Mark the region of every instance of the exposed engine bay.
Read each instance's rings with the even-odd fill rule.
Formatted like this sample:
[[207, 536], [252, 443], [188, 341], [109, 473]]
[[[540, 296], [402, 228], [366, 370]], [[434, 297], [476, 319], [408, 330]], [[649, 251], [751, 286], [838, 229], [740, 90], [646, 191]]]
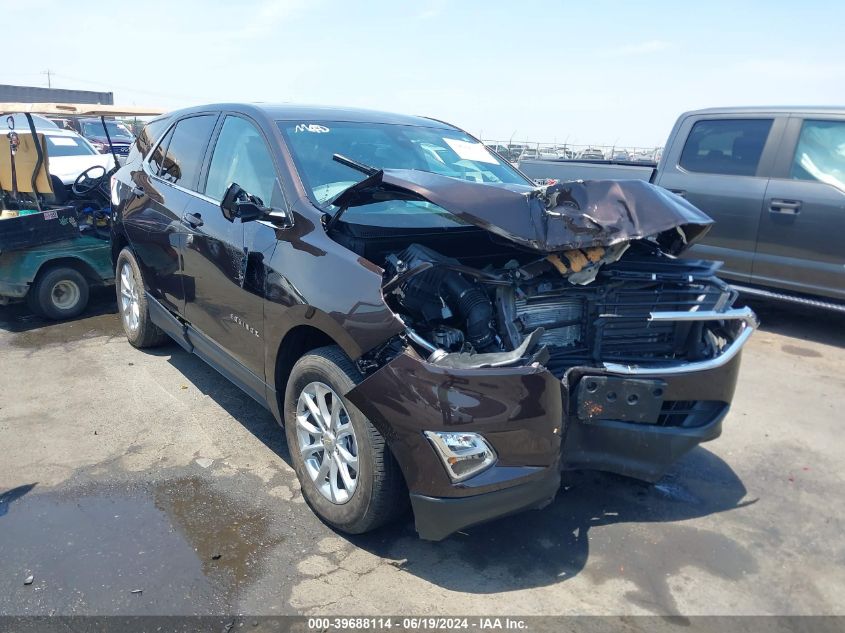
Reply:
[[409, 170], [379, 170], [333, 199], [339, 215], [347, 209], [386, 200], [425, 201], [449, 212], [459, 224], [445, 229], [333, 222], [335, 240], [384, 269], [383, 297], [406, 326], [405, 339], [431, 363], [450, 368], [502, 367], [540, 363], [559, 377], [575, 365], [600, 366], [607, 363], [656, 366], [715, 358], [731, 337], [718, 318], [689, 318], [681, 313], [701, 311], [715, 315], [731, 305], [736, 295], [715, 276], [718, 263], [676, 259], [709, 228], [712, 221], [681, 198], [641, 181], [579, 181], [532, 189], [487, 187]]
[[651, 322], [650, 312], [688, 310], [698, 305], [703, 309], [720, 309], [733, 299], [730, 290], [714, 276], [715, 266], [711, 263], [682, 261], [664, 255], [653, 243], [640, 242], [603, 248], [575, 249], [522, 262], [515, 258], [480, 268], [466, 267], [461, 261], [416, 243], [385, 258], [385, 298], [406, 324], [409, 341], [426, 352], [430, 362], [449, 367], [492, 367], [539, 362], [558, 375], [576, 364], [595, 364], [602, 361], [629, 362], [696, 360], [717, 354], [722, 338], [718, 330], [703, 323]]

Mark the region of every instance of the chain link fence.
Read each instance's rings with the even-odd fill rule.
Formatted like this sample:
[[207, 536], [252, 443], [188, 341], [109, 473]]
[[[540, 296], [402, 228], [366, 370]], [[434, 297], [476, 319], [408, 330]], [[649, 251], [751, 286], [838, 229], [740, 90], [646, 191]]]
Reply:
[[662, 147], [612, 146], [604, 145], [592, 145], [533, 142], [521, 142], [494, 140], [483, 140], [486, 145], [510, 161], [515, 162], [521, 158], [603, 160], [643, 162], [658, 162], [662, 153]]

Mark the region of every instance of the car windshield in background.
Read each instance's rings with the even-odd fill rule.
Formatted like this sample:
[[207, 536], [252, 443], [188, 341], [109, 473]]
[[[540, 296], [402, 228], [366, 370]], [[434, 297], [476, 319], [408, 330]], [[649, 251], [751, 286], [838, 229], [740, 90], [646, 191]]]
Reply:
[[49, 157], [59, 157], [89, 155], [97, 154], [97, 152], [86, 143], [83, 139], [72, 136], [63, 136], [46, 134], [47, 152]]
[[[118, 137], [133, 137], [128, 128], [121, 123], [113, 121], [105, 121], [109, 136], [113, 138]], [[82, 128], [83, 134], [90, 137], [100, 136], [104, 136], [103, 124], [99, 121], [94, 122], [82, 122]]]
[[316, 202], [322, 206], [339, 193], [364, 178], [363, 173], [332, 160], [333, 154], [340, 154], [357, 162], [376, 168], [420, 170], [478, 183], [515, 184], [525, 185], [529, 183], [509, 165], [489, 151], [484, 145], [459, 130], [390, 124], [347, 122], [308, 122], [278, 121], [278, 125], [291, 151], [301, 179]]

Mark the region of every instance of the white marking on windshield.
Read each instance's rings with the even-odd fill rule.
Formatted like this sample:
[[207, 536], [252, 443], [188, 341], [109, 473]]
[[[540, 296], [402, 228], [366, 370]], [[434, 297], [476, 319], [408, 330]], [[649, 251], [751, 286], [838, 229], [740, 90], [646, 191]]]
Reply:
[[297, 124], [294, 129], [295, 133], [305, 132], [316, 133], [327, 133], [331, 131], [328, 127], [316, 124]]

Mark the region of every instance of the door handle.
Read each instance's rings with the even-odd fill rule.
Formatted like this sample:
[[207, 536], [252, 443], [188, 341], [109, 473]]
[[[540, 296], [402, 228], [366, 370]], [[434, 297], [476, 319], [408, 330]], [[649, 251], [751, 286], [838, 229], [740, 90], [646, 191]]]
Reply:
[[681, 197], [686, 198], [687, 191], [680, 189], [669, 189], [669, 191]]
[[132, 194], [137, 197], [142, 197], [146, 194], [145, 193], [144, 189], [138, 186], [134, 186], [132, 189]]
[[203, 221], [199, 213], [186, 213], [183, 217], [183, 222], [188, 225], [194, 228], [198, 227], [203, 225]]
[[790, 200], [772, 199], [769, 205], [769, 213], [788, 215], [797, 215], [800, 211], [802, 205], [801, 201]]

